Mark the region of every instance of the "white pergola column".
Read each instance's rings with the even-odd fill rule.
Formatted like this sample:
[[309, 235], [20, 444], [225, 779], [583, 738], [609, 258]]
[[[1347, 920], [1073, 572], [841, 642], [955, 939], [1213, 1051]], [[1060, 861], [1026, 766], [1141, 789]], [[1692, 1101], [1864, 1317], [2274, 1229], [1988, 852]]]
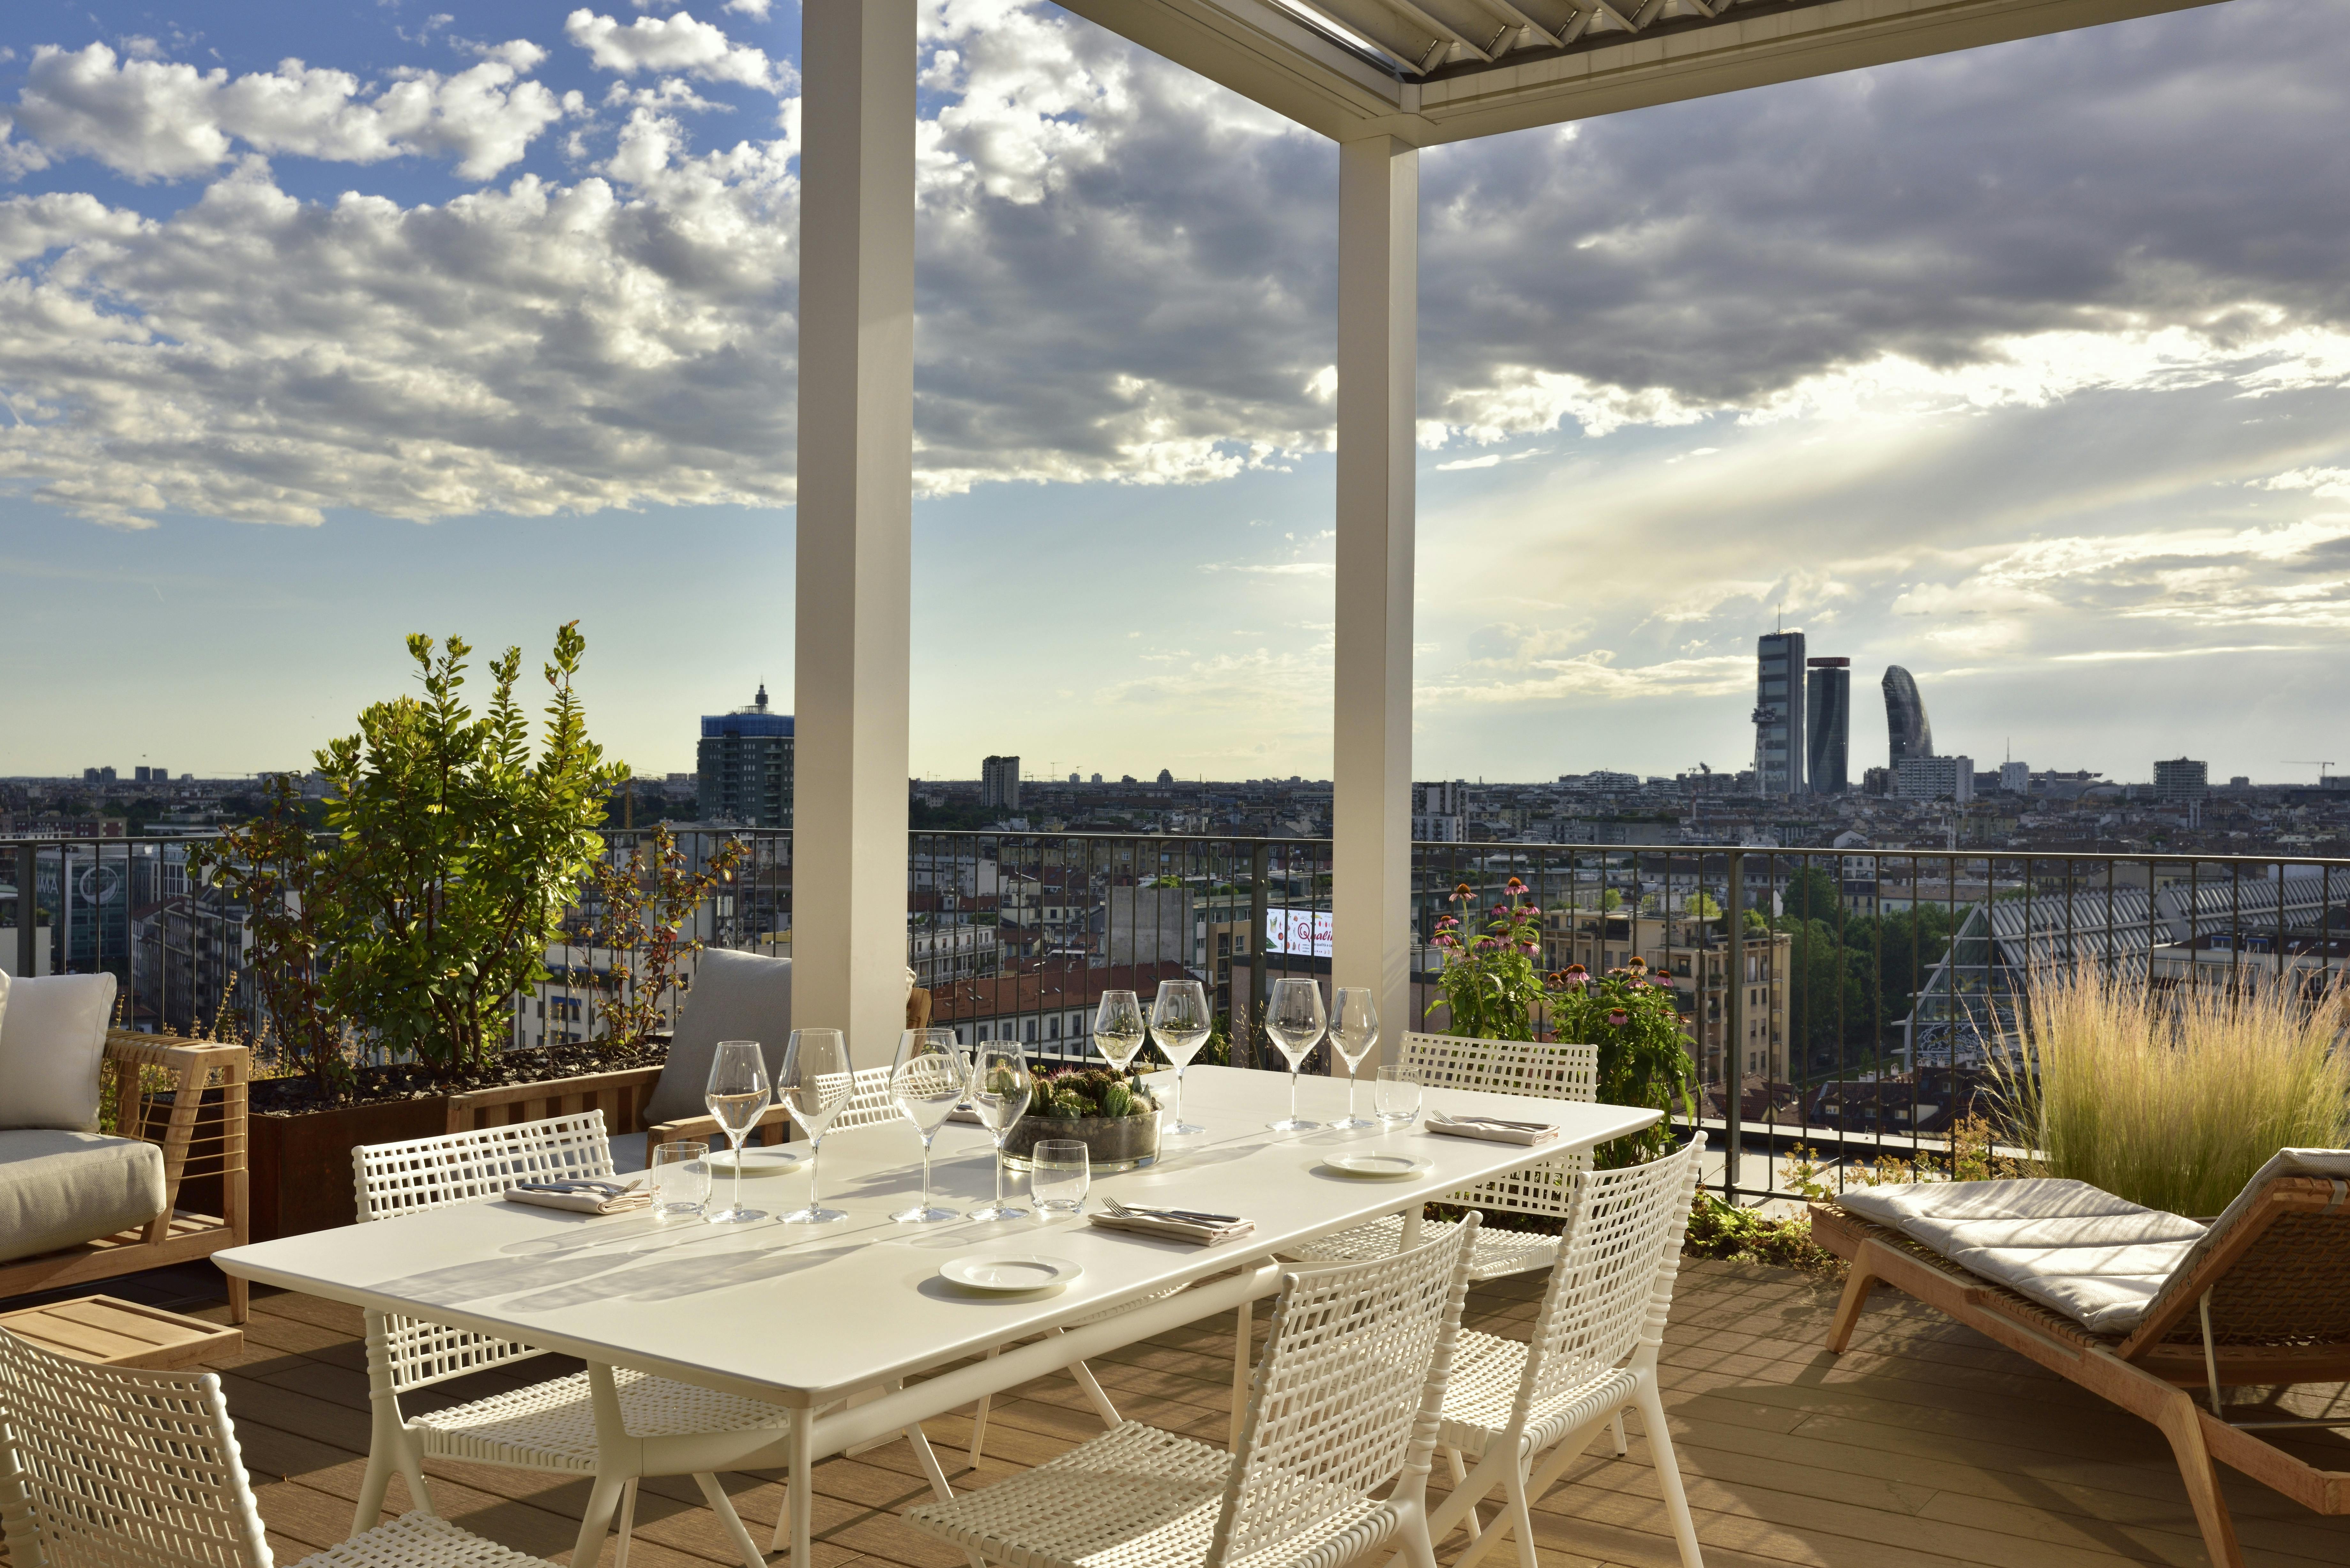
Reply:
[[1392, 1062], [1403, 1031], [1420, 1026], [1410, 1006], [1410, 818], [1414, 548], [1416, 314], [1419, 151], [1390, 137], [1341, 143], [1336, 418], [1336, 575], [1335, 660], [1333, 984], [1374, 989], [1383, 1026], [1382, 1058]]
[[805, 0], [796, 538], [794, 1024], [846, 1028], [857, 1065], [888, 1063], [903, 1024], [907, 894], [916, 33], [914, 0]]

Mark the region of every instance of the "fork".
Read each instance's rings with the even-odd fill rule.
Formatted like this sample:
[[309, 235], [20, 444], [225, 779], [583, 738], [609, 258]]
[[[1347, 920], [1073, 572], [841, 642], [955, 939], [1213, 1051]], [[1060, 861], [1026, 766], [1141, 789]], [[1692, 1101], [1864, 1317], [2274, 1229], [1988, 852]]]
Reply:
[[1128, 1205], [1104, 1194], [1103, 1201], [1114, 1215], [1124, 1217], [1139, 1216], [1201, 1223], [1239, 1223], [1243, 1217], [1183, 1210], [1161, 1209]]

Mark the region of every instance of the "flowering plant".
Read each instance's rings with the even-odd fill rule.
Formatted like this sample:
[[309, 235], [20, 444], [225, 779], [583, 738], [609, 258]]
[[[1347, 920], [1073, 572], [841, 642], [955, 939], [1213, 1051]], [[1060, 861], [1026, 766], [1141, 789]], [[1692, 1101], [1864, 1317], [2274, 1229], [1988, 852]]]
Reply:
[[1430, 942], [1446, 955], [1437, 984], [1449, 1012], [1451, 1033], [1457, 1036], [1500, 1040], [1533, 1040], [1534, 1010], [1544, 992], [1535, 961], [1541, 951], [1539, 908], [1526, 901], [1526, 886], [1513, 876], [1504, 887], [1504, 898], [1486, 910], [1482, 935], [1470, 935], [1463, 919], [1477, 896], [1465, 882], [1457, 887], [1450, 900], [1462, 911], [1441, 918]]
[[[1652, 975], [1644, 961], [1635, 954], [1625, 966], [1595, 978], [1579, 963], [1544, 978], [1555, 1040], [1598, 1045], [1597, 1100], [1611, 1105], [1648, 1106], [1671, 1115], [1677, 1101], [1689, 1119], [1695, 1120], [1695, 1065], [1688, 1048], [1670, 981]], [[1603, 1169], [1630, 1165], [1652, 1158], [1671, 1147], [1670, 1133], [1664, 1121], [1599, 1147], [1596, 1161]]]

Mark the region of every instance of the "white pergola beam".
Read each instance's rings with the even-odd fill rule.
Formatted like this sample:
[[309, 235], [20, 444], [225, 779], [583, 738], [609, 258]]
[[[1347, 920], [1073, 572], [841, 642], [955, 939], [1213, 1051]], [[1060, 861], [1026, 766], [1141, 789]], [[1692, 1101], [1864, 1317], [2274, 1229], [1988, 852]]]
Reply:
[[887, 1062], [903, 1026], [906, 961], [916, 99], [916, 0], [805, 0], [795, 615], [795, 831], [794, 1024], [845, 1028], [857, 1064]]
[[[1818, 0], [1791, 5], [1714, 5], [1715, 17], [1665, 18], [1638, 31], [1589, 32], [1563, 51], [1519, 49], [1491, 63], [1469, 61], [1439, 67], [1424, 77], [1405, 70], [1378, 78], [1370, 66], [1323, 39], [1302, 45], [1267, 0], [1060, 0], [1065, 7], [1340, 142], [1379, 134], [1425, 147], [2189, 8], [2217, 0]], [[1409, 40], [1420, 33], [1416, 0], [1388, 7], [1394, 20], [1362, 24]], [[1530, 13], [1563, 36], [1581, 31], [1582, 24], [1554, 25], [1545, 7]], [[1350, 16], [1367, 16], [1382, 0], [1341, 0]], [[1644, 7], [1619, 4], [1610, 14], [1638, 16]]]
[[1390, 1061], [1403, 1032], [1419, 1023], [1410, 1012], [1410, 819], [1413, 595], [1415, 565], [1415, 407], [1419, 151], [1383, 135], [1340, 145], [1336, 435], [1336, 578], [1335, 648], [1333, 984], [1373, 989], [1383, 1023], [1383, 1057]]

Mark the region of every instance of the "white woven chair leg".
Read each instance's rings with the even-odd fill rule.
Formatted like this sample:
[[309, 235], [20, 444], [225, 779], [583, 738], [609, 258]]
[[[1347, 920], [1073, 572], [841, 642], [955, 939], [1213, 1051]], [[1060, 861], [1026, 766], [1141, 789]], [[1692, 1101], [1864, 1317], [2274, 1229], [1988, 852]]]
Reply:
[[424, 1471], [421, 1438], [412, 1432], [403, 1431], [399, 1451], [401, 1456], [396, 1466], [406, 1480], [410, 1493], [410, 1511], [438, 1516], [438, 1511], [432, 1499], [430, 1484]]
[[1637, 1404], [1651, 1449], [1653, 1466], [1658, 1475], [1683, 1568], [1702, 1568], [1702, 1559], [1683, 1483], [1663, 1412], [1659, 1385], [1651, 1370], [1641, 1376], [1636, 1389]]
[[639, 1486], [639, 1479], [631, 1478], [623, 1488], [615, 1531], [616, 1541], [613, 1568], [628, 1568], [634, 1518]]
[[1228, 1450], [1238, 1451], [1247, 1406], [1253, 1346], [1253, 1303], [1243, 1302], [1236, 1308], [1235, 1344], [1232, 1409], [1228, 1438]]
[[604, 1541], [626, 1483], [623, 1477], [598, 1475], [594, 1480], [570, 1561], [577, 1568], [595, 1568], [600, 1561]]
[[[1458, 1448], [1448, 1446], [1444, 1449], [1454, 1490], [1458, 1490], [1467, 1480], [1468, 1472], [1461, 1451]], [[1471, 1541], [1476, 1540], [1482, 1532], [1481, 1521], [1473, 1505], [1468, 1511], [1462, 1522]]]
[[1505, 1489], [1506, 1508], [1503, 1518], [1515, 1542], [1520, 1568], [1539, 1568], [1525, 1476], [1523, 1469], [1513, 1468]]
[[764, 1568], [764, 1560], [714, 1473], [698, 1472], [692, 1477], [700, 1487], [710, 1508], [747, 1568]]
[[357, 1502], [351, 1535], [355, 1538], [381, 1522], [389, 1483], [395, 1468], [394, 1449], [380, 1437], [371, 1446]]
[[1624, 1412], [1619, 1408], [1611, 1418], [1610, 1426], [1617, 1457], [1620, 1458], [1627, 1456], [1628, 1449], [1623, 1417]]

